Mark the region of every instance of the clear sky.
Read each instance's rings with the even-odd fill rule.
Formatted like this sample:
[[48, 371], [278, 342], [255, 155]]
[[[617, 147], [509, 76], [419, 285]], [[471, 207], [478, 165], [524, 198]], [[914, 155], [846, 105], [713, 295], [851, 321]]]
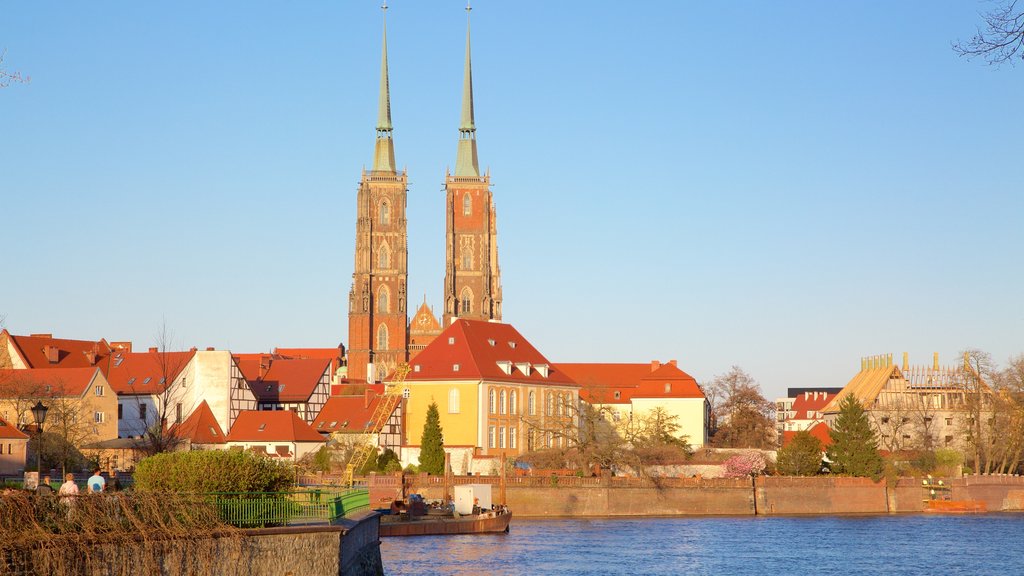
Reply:
[[[1024, 183], [1022, 179], [1024, 67], [996, 69], [956, 57], [949, 44], [972, 33], [987, 2], [962, 1], [766, 2], [572, 2], [479, 0], [473, 10], [473, 59], [480, 160], [491, 170], [497, 207], [505, 318], [554, 362], [670, 360], [703, 381], [740, 364], [774, 397], [788, 386], [841, 386], [856, 372], [862, 355], [909, 351], [913, 363], [929, 363], [934, 350], [948, 363], [964, 347], [988, 349], [999, 362], [1024, 351]], [[164, 317], [181, 345], [264, 352], [276, 346], [330, 346], [347, 341], [346, 307], [353, 263], [356, 183], [372, 157], [379, 74], [381, 12], [376, 1], [225, 2], [3, 2], [0, 41], [6, 67], [32, 75], [31, 83], [0, 90], [0, 227], [6, 250], [0, 287], [0, 309], [13, 333], [50, 332], [72, 338], [129, 339], [148, 347]], [[409, 171], [410, 295], [440, 308], [444, 255], [443, 176], [455, 160], [466, 19], [462, 1], [393, 0], [387, 13], [396, 160]]]

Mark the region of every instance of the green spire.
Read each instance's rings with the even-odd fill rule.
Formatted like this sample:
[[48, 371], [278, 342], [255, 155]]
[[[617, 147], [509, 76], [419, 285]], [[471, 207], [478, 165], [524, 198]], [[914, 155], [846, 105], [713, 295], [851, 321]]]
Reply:
[[391, 120], [386, 33], [386, 13], [387, 7], [386, 2], [382, 7], [384, 14], [380, 88], [378, 117], [376, 129], [377, 133], [373, 171], [395, 172], [396, 168], [392, 135], [393, 126]]
[[475, 138], [475, 128], [472, 83], [469, 14], [472, 8], [467, 4], [467, 27], [463, 95], [457, 154], [455, 176], [466, 176], [479, 177], [479, 171]]

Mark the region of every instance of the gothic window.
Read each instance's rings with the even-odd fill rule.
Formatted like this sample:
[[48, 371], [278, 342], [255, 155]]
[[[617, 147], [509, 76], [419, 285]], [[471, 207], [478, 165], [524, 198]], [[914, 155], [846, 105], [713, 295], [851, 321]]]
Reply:
[[489, 413], [493, 414], [496, 413], [496, 395], [494, 389], [490, 389], [488, 395]]
[[461, 259], [461, 265], [462, 269], [467, 270], [472, 268], [472, 254], [465, 248], [463, 248]]
[[461, 264], [461, 268], [465, 270], [471, 269], [473, 264], [473, 243], [474, 237], [471, 235], [461, 235], [459, 243], [459, 251]]
[[388, 202], [385, 199], [381, 204], [379, 213], [380, 215], [380, 224], [385, 225], [390, 224], [390, 207]]
[[377, 305], [377, 313], [390, 313], [390, 295], [386, 286], [382, 286], [378, 292]]
[[468, 288], [466, 288], [462, 291], [461, 298], [461, 313], [466, 314], [471, 313], [472, 309], [472, 294]]
[[382, 324], [378, 327], [377, 334], [377, 348], [381, 350], [386, 350], [388, 347], [388, 330], [386, 324]]
[[390, 251], [389, 247], [385, 244], [380, 247], [378, 254], [378, 268], [382, 269], [386, 269], [390, 268]]
[[448, 413], [452, 414], [456, 414], [460, 412], [460, 394], [458, 388], [453, 388], [449, 390], [448, 399]]
[[470, 216], [472, 212], [472, 203], [470, 194], [468, 192], [464, 194], [463, 201], [463, 216]]

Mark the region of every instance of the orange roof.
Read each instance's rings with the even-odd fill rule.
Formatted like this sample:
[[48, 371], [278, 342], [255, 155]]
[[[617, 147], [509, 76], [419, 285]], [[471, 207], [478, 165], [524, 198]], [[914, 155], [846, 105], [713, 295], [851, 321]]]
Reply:
[[628, 403], [634, 398], [705, 398], [704, 393], [694, 378], [679, 368], [672, 362], [663, 364], [656, 361], [649, 363], [559, 363], [557, 367], [566, 373], [583, 388], [581, 394], [584, 398], [596, 403]]
[[11, 396], [19, 393], [27, 387], [41, 389], [41, 394], [45, 396], [60, 397], [81, 397], [101, 371], [98, 367], [84, 367], [82, 368], [46, 368], [15, 370], [11, 369], [0, 370], [0, 397]]
[[128, 352], [118, 350], [111, 357], [108, 379], [112, 388], [119, 395], [141, 394], [145, 395], [162, 393], [167, 385], [175, 380], [193, 358], [195, 351], [173, 352]]
[[[475, 320], [459, 319], [454, 322], [417, 355], [412, 364], [412, 370], [406, 377], [406, 381], [440, 380], [478, 380], [524, 382], [575, 386], [575, 382], [567, 375], [555, 367], [514, 328], [508, 324]], [[542, 373], [543, 368], [548, 370], [546, 378]]]
[[0, 438], [7, 439], [27, 439], [30, 437], [21, 431], [15, 426], [9, 423], [1, 417], [0, 420]]
[[795, 413], [792, 419], [799, 420], [810, 420], [819, 418], [818, 413], [822, 412], [825, 406], [836, 397], [836, 394], [830, 394], [826, 392], [805, 391], [805, 392], [796, 396], [791, 411]]
[[[824, 449], [831, 444], [831, 439], [828, 425], [824, 422], [819, 422], [813, 426], [808, 430], [812, 435], [820, 440]], [[798, 432], [796, 431], [783, 431], [782, 445], [784, 446], [789, 443]]]
[[226, 437], [207, 403], [204, 399], [187, 419], [182, 422], [171, 427], [169, 433], [173, 436], [183, 439], [188, 439], [194, 444], [220, 444], [226, 442]]
[[275, 442], [279, 441], [302, 442], [323, 442], [324, 438], [306, 423], [295, 413], [289, 410], [279, 411], [259, 411], [247, 410], [239, 413], [227, 438], [229, 442]]
[[243, 378], [250, 382], [258, 380], [269, 368], [272, 358], [272, 354], [262, 353], [233, 353], [232, 355], [242, 374]]
[[279, 359], [271, 362], [270, 366], [261, 379], [247, 382], [259, 402], [304, 402], [308, 400], [324, 375], [330, 368], [331, 360], [327, 359]]
[[99, 366], [105, 370], [108, 358], [112, 350], [105, 340], [93, 341], [54, 338], [48, 334], [35, 334], [27, 336], [15, 336], [5, 330], [1, 333], [8, 335], [16, 351], [29, 368], [81, 368]]
[[313, 428], [318, 432], [323, 433], [339, 432], [346, 433], [379, 433], [379, 429], [370, 430], [372, 419], [378, 406], [381, 401], [387, 402], [385, 409], [390, 416], [401, 399], [396, 396], [383, 397], [373, 390], [368, 390], [362, 395], [339, 396], [330, 398], [323, 407], [313, 424]]
[[275, 348], [274, 353], [279, 356], [289, 358], [306, 359], [315, 358], [338, 359], [342, 358], [341, 346], [333, 348]]

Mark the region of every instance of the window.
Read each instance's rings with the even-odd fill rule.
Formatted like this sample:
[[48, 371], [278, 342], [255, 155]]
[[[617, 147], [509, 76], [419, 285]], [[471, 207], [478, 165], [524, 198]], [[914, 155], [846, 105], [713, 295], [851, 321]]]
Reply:
[[471, 294], [468, 289], [467, 289], [462, 292], [461, 299], [461, 313], [466, 314], [471, 313], [472, 309], [471, 300]]
[[534, 391], [530, 391], [528, 394], [528, 414], [532, 416], [536, 416], [536, 396]]
[[552, 395], [549, 391], [545, 396], [545, 412], [547, 416], [552, 416], [554, 415]]
[[499, 396], [499, 404], [498, 406], [500, 414], [506, 414], [507, 410], [507, 398], [505, 390], [501, 390]]
[[621, 397], [621, 392], [619, 391], [615, 391], [614, 394], [614, 399], [619, 400]]
[[386, 350], [388, 347], [388, 330], [386, 324], [382, 324], [378, 327], [377, 336], [377, 348], [381, 350]]
[[378, 268], [382, 269], [386, 269], [390, 268], [390, 250], [386, 244], [381, 246], [378, 252]]
[[505, 427], [503, 426], [499, 428], [498, 440], [499, 442], [499, 448], [506, 448], [505, 441], [506, 440], [505, 433]]
[[118, 405], [118, 420], [122, 420], [123, 418], [123, 406], [120, 402]]
[[490, 389], [488, 393], [488, 399], [489, 413], [494, 414], [496, 411], [496, 397], [495, 390]]
[[104, 396], [104, 388], [102, 385], [98, 385], [94, 387], [95, 395], [99, 397]]
[[514, 390], [510, 392], [509, 399], [509, 414], [514, 415], [518, 413], [517, 398], [517, 392]]
[[463, 247], [461, 253], [461, 268], [464, 270], [468, 270], [472, 268], [472, 255], [468, 248]]
[[448, 342], [449, 345], [453, 345], [455, 342], [455, 338], [453, 337], [449, 337]]
[[513, 449], [517, 448], [517, 427], [509, 427], [509, 448]]
[[495, 448], [495, 426], [489, 426], [488, 431], [488, 448]]
[[664, 388], [664, 392], [667, 393], [671, 393], [672, 387], [671, 388], [671, 383], [665, 383]]
[[556, 408], [558, 416], [563, 416], [564, 402], [563, 398], [560, 393], [557, 397], [557, 404]]
[[100, 411], [96, 411], [94, 414], [94, 422], [100, 424], [98, 423], [103, 423], [105, 420], [105, 415], [104, 413]]
[[888, 423], [890, 419], [888, 416], [886, 416], [881, 418], [881, 421], [884, 425], [884, 423]]
[[377, 313], [388, 313], [390, 310], [390, 298], [389, 291], [386, 286], [382, 286], [378, 292], [377, 305]]
[[449, 390], [448, 397], [448, 413], [452, 414], [456, 414], [460, 412], [460, 394], [458, 389], [454, 388]]
[[176, 423], [180, 424], [182, 421], [183, 412], [181, 403], [176, 403], [175, 418]]
[[944, 438], [944, 442], [946, 446], [948, 446], [952, 444], [953, 440], [953, 436], [947, 434]]
[[380, 222], [382, 225], [386, 225], [390, 223], [390, 208], [389, 204], [386, 200], [381, 203], [380, 210]]
[[945, 422], [946, 426], [952, 426], [953, 424], [953, 418], [951, 417], [947, 417], [946, 419], [945, 417]]
[[146, 420], [147, 414], [147, 404], [143, 403], [142, 402], [139, 406], [139, 418], [144, 421]]
[[453, 366], [453, 370], [454, 372], [458, 372], [460, 369], [460, 365], [458, 364], [454, 364]]
[[463, 216], [470, 216], [472, 213], [472, 202], [470, 194], [468, 192], [464, 194], [463, 201]]

